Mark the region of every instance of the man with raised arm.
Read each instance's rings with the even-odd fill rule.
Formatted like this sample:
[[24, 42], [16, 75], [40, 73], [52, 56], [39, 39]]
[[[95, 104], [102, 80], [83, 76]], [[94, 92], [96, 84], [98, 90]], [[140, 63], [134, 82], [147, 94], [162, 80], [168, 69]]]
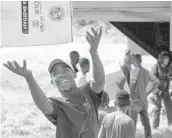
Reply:
[[99, 29], [99, 32], [92, 28], [91, 28], [93, 35], [88, 32], [86, 34], [86, 39], [90, 46], [90, 54], [92, 58], [93, 68], [93, 81], [79, 88], [78, 89], [74, 80], [75, 78], [75, 74], [71, 67], [66, 63], [60, 59], [56, 59], [51, 62], [49, 66], [48, 70], [50, 74], [52, 81], [57, 88], [60, 92], [63, 98], [63, 99], [56, 98], [52, 97], [48, 98], [47, 97], [37, 83], [33, 76], [32, 71], [28, 69], [26, 65], [26, 61], [23, 62], [23, 67], [20, 66], [16, 61], [12, 62], [8, 61], [4, 66], [14, 73], [15, 73], [25, 78], [31, 92], [32, 97], [36, 105], [42, 112], [56, 127], [56, 138], [97, 138], [98, 132], [98, 108], [101, 102], [101, 97], [104, 86], [105, 80], [105, 75], [103, 66], [100, 59], [97, 51], [99, 43], [101, 38], [102, 32], [102, 28]]

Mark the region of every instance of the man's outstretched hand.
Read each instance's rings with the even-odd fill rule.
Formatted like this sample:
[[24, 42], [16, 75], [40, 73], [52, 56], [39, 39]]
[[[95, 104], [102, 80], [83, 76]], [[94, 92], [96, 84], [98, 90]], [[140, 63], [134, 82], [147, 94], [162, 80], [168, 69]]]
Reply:
[[101, 28], [100, 26], [99, 31], [97, 31], [93, 28], [91, 28], [91, 30], [93, 34], [92, 36], [87, 30], [86, 35], [86, 39], [87, 41], [90, 45], [91, 46], [90, 51], [95, 50], [97, 50], [98, 46], [99, 45], [102, 34], [102, 26]]
[[27, 69], [27, 67], [26, 60], [23, 60], [23, 67], [22, 67], [15, 61], [12, 62], [8, 61], [8, 62], [3, 64], [4, 66], [14, 73], [21, 76], [26, 77], [30, 75], [32, 75], [32, 71]]

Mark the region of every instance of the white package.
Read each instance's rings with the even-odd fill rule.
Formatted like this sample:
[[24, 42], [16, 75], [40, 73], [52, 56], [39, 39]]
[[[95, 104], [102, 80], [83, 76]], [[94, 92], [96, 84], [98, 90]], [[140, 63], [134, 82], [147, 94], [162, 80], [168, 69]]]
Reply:
[[61, 2], [63, 1], [2, 1], [1, 4], [1, 46], [3, 47], [22, 46], [26, 46], [49, 45], [53, 45], [57, 44], [68, 43], [72, 41], [72, 13], [71, 2], [67, 1]]

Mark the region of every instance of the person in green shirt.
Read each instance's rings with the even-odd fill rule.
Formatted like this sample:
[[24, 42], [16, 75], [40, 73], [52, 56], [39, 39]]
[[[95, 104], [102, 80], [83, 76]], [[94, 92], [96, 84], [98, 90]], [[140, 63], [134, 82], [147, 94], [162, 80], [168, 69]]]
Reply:
[[102, 27], [97, 31], [93, 28], [91, 28], [93, 35], [88, 32], [86, 34], [86, 39], [90, 46], [90, 50], [89, 51], [92, 59], [93, 69], [93, 80], [90, 82], [79, 88], [76, 85], [75, 80], [75, 73], [72, 69], [67, 63], [60, 59], [56, 59], [51, 62], [48, 69], [52, 81], [58, 90], [61, 94], [63, 98], [51, 97], [48, 98], [38, 84], [35, 79], [33, 75], [31, 70], [27, 68], [26, 61], [23, 61], [23, 67], [20, 66], [16, 61], [12, 62], [8, 61], [4, 66], [14, 73], [20, 76], [24, 77], [29, 87], [33, 100], [35, 104], [38, 108], [56, 127], [56, 138], [97, 138], [98, 132], [98, 108], [101, 102], [101, 97], [103, 90], [105, 82], [105, 75], [103, 66], [100, 59], [97, 51], [100, 41], [102, 34]]

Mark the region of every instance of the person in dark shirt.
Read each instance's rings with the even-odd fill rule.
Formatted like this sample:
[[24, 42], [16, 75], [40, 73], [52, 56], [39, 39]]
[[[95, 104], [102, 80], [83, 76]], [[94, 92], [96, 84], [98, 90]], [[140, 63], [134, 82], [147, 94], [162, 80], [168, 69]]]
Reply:
[[127, 50], [125, 54], [124, 60], [122, 66], [121, 64], [121, 68], [127, 80], [127, 81], [129, 85], [130, 79], [130, 74], [131, 66], [133, 59], [133, 55], [131, 54], [131, 50]]
[[164, 51], [162, 51], [159, 55], [157, 63], [153, 66], [152, 70], [153, 74], [157, 77], [160, 83], [160, 84], [157, 91], [154, 92], [152, 98], [151, 96], [151, 100], [154, 106], [153, 107], [153, 112], [152, 110], [153, 116], [153, 128], [155, 129], [159, 127], [161, 107], [161, 101], [165, 102], [164, 103], [165, 108], [168, 122], [168, 125], [171, 125], [172, 123], [172, 101], [170, 97], [169, 86], [170, 88], [170, 81], [172, 74], [172, 63], [170, 63], [170, 56], [168, 52]]
[[122, 71], [124, 75], [120, 76], [122, 77], [117, 81], [117, 86], [118, 84], [119, 89], [123, 90], [124, 88], [125, 83], [127, 82], [129, 86], [130, 81], [130, 77], [131, 65], [133, 61], [133, 55], [131, 54], [131, 50], [126, 50], [125, 55], [123, 61], [123, 62], [120, 66]]
[[70, 61], [74, 71], [75, 71], [76, 75], [77, 74], [79, 70], [78, 71], [77, 65], [79, 61], [80, 57], [79, 53], [76, 51], [71, 51], [70, 54]]
[[20, 66], [16, 61], [12, 62], [8, 61], [4, 66], [14, 73], [21, 76], [25, 78], [31, 92], [32, 97], [35, 104], [38, 108], [56, 127], [56, 138], [97, 138], [98, 132], [98, 108], [101, 102], [101, 96], [103, 92], [105, 81], [105, 75], [103, 66], [100, 59], [97, 51], [102, 34], [102, 26], [98, 32], [93, 28], [91, 28], [93, 35], [88, 32], [86, 34], [86, 39], [90, 46], [90, 54], [92, 59], [93, 65], [93, 80], [82, 87], [78, 88], [75, 82], [75, 73], [71, 67], [67, 63], [60, 59], [56, 59], [51, 62], [49, 66], [48, 70], [50, 74], [52, 81], [62, 96], [61, 98], [52, 97], [48, 98], [39, 86], [36, 81], [33, 75], [31, 70], [27, 68], [26, 61], [23, 62], [23, 67]]

